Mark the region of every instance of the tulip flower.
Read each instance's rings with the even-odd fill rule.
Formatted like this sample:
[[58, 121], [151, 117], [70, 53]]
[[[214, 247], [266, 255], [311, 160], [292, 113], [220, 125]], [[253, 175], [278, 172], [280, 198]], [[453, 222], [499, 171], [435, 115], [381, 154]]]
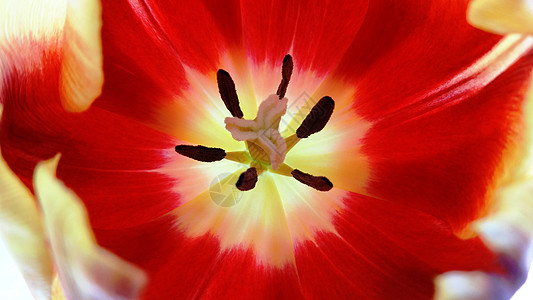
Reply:
[[434, 277], [448, 271], [475, 271], [504, 276], [512, 276], [500, 253], [483, 240], [470, 224], [492, 212], [498, 187], [524, 155], [525, 104], [532, 64], [533, 38], [516, 34], [503, 37], [478, 30], [466, 22], [467, 1], [338, 1], [332, 2], [240, 1], [119, 1], [101, 1], [101, 16], [93, 1], [67, 2], [65, 6], [31, 10], [27, 21], [46, 22], [53, 29], [8, 36], [0, 49], [3, 81], [1, 100], [5, 107], [0, 130], [2, 155], [15, 174], [31, 189], [35, 164], [61, 153], [56, 176], [84, 202], [98, 244], [145, 271], [149, 279], [141, 299], [236, 298], [430, 299], [435, 295]]

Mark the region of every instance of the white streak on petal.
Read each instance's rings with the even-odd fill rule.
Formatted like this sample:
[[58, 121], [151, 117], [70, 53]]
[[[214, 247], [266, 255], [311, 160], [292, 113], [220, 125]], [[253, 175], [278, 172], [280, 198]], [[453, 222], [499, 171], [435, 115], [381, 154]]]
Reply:
[[3, 159], [0, 159], [0, 232], [19, 267], [26, 282], [35, 299], [49, 299], [51, 291], [51, 287], [53, 276], [53, 270], [44, 230], [42, 226], [41, 219], [35, 200], [31, 193], [18, 179], [11, 171]]
[[66, 20], [64, 31], [64, 38], [61, 82], [62, 100], [65, 109], [75, 112], [86, 110], [96, 98], [100, 95], [103, 83], [103, 61], [101, 39], [101, 11], [100, 2], [95, 0], [68, 0]]
[[88, 218], [82, 203], [73, 192], [65, 187], [55, 176], [59, 155], [55, 158], [39, 164], [36, 169], [34, 179], [34, 184], [37, 196], [41, 204], [53, 254], [65, 294], [70, 299], [133, 299], [137, 297], [146, 280], [145, 274], [141, 270], [126, 262], [110, 252], [98, 246], [91, 230]]
[[533, 34], [533, 1], [529, 0], [475, 0], [470, 2], [467, 14], [467, 19], [470, 24], [483, 30], [499, 34], [520, 33]]

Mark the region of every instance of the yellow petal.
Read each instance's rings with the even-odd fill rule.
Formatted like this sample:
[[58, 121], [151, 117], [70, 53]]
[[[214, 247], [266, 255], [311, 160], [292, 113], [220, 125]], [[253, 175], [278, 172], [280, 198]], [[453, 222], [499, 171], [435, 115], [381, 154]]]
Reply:
[[59, 155], [53, 159], [39, 164], [36, 169], [34, 179], [34, 184], [37, 196], [41, 204], [53, 254], [59, 274], [65, 295], [69, 299], [133, 299], [137, 297], [146, 280], [145, 274], [138, 268], [124, 261], [110, 252], [98, 246], [91, 230], [86, 212], [82, 203], [76, 195], [62, 184], [55, 176]]
[[470, 24], [483, 30], [499, 34], [520, 33], [533, 34], [533, 1], [529, 0], [476, 0], [471, 1], [467, 12], [467, 18]]
[[50, 295], [53, 275], [52, 264], [46, 242], [45, 234], [42, 227], [41, 218], [36, 205], [35, 200], [30, 192], [18, 179], [11, 171], [3, 159], [0, 159], [0, 232], [19, 267], [32, 293], [36, 299], [48, 299]]
[[54, 278], [52, 286], [52, 293], [51, 300], [66, 300], [61, 283], [57, 274]]
[[86, 110], [96, 98], [100, 95], [103, 83], [103, 61], [101, 39], [101, 9], [99, 1], [91, 0], [68, 0], [67, 5], [66, 19], [64, 30], [63, 58], [62, 63], [62, 76], [61, 80], [62, 102], [64, 106], [68, 111], [77, 112]]

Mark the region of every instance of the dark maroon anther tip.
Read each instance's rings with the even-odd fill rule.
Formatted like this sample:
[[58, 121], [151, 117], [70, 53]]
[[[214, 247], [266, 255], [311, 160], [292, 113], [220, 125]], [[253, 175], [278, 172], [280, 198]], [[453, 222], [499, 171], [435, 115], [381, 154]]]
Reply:
[[251, 167], [241, 174], [236, 184], [236, 187], [241, 191], [246, 191], [250, 190], [254, 188], [258, 180], [258, 176], [257, 171], [255, 167]]
[[318, 132], [322, 130], [325, 126], [329, 120], [333, 112], [335, 105], [334, 101], [330, 96], [325, 96], [316, 103], [309, 114], [306, 117], [296, 132], [298, 138], [306, 138], [313, 134]]
[[282, 70], [282, 79], [276, 94], [280, 97], [278, 98], [281, 99], [285, 96], [287, 89], [293, 70], [293, 65], [294, 67], [292, 56], [288, 54], [284, 57], [283, 61]]
[[289, 54], [287, 54], [284, 58], [282, 68], [282, 78], [285, 79], [289, 80], [291, 77], [293, 70], [294, 65], [293, 62], [292, 56]]
[[217, 72], [217, 81], [220, 95], [227, 109], [229, 110], [233, 117], [243, 118], [243, 113], [240, 107], [239, 102], [238, 96], [236, 90], [235, 85], [229, 73], [225, 70], [219, 69]]
[[175, 146], [175, 151], [179, 154], [193, 159], [198, 161], [207, 162], [212, 162], [221, 160], [225, 158], [226, 153], [223, 149], [219, 148], [211, 148], [199, 145], [198, 146], [182, 145]]
[[297, 169], [294, 169], [291, 173], [295, 179], [302, 183], [311, 187], [319, 191], [328, 191], [332, 189], [333, 185], [331, 181], [327, 178], [323, 176], [314, 176], [303, 172]]

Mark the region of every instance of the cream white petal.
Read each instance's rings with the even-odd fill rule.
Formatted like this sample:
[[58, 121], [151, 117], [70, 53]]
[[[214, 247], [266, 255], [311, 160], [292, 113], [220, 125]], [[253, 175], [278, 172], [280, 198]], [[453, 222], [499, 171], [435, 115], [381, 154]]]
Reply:
[[436, 289], [435, 300], [507, 300], [512, 296], [513, 291], [507, 282], [500, 277], [496, 275], [487, 274], [482, 272], [448, 272], [439, 276], [436, 281]]
[[121, 259], [112, 253], [98, 246], [91, 230], [86, 212], [82, 203], [76, 195], [62, 184], [55, 176], [59, 155], [55, 158], [39, 164], [36, 169], [34, 179], [35, 190], [44, 214], [44, 219], [49, 237], [50, 243], [65, 295], [69, 299], [136, 299], [146, 281], [146, 277], [143, 271]]
[[0, 163], [0, 233], [18, 265], [27, 284], [30, 290], [36, 299], [49, 299], [51, 291], [51, 287], [53, 276], [53, 269], [44, 229], [42, 226], [41, 220], [35, 200], [32, 194], [12, 172], [7, 165], [5, 161], [1, 158]]
[[0, 3], [0, 23], [3, 27], [0, 31], [0, 42], [5, 46], [22, 42], [27, 42], [31, 39], [41, 41], [43, 40], [48, 41], [56, 39], [60, 36], [65, 19], [66, 0], [2, 0]]
[[65, 22], [66, 0], [1, 0], [0, 5], [0, 47], [0, 71], [2, 75], [1, 81], [5, 80], [8, 73], [16, 70], [19, 74], [26, 74], [42, 68], [44, 64], [43, 54], [50, 56], [54, 55], [59, 49], [63, 40], [62, 31]]
[[436, 279], [436, 293], [435, 298], [438, 300], [508, 300], [518, 290], [526, 280], [533, 252], [531, 247], [532, 235], [525, 230], [518, 224], [513, 221], [505, 221], [501, 219], [493, 218], [489, 218], [481, 221], [475, 225], [477, 231], [487, 247], [497, 254], [505, 270], [505, 274], [494, 273], [453, 271], [439, 275]]

